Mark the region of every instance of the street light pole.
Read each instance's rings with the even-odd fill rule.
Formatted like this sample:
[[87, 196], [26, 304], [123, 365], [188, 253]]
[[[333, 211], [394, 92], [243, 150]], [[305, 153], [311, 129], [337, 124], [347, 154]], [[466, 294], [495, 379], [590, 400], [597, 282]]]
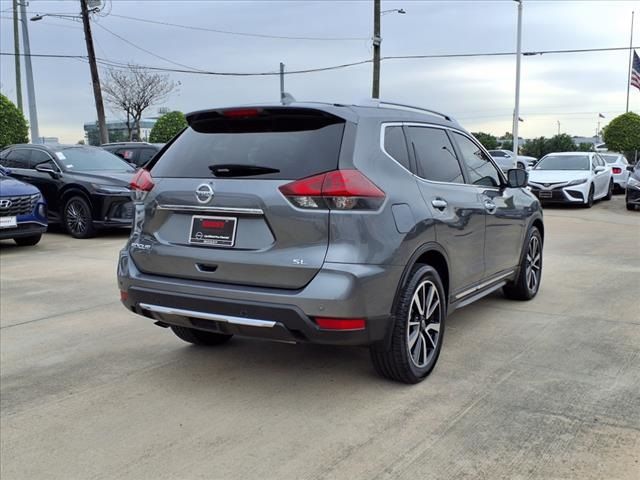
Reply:
[[518, 126], [519, 113], [520, 91], [520, 81], [521, 59], [521, 52], [522, 44], [521, 46], [522, 34], [522, 0], [515, 0], [518, 4], [517, 36], [517, 48], [516, 71], [515, 105], [513, 123], [513, 153], [517, 158], [519, 145]]
[[380, 66], [380, 49], [381, 43], [380, 30], [381, 0], [374, 0], [374, 23], [373, 46], [373, 73], [372, 94], [372, 98], [379, 99]]
[[22, 100], [21, 75], [20, 66], [20, 55], [18, 23], [18, 0], [13, 0], [13, 23], [14, 45], [14, 52], [16, 88], [17, 106], [21, 113], [23, 111]]
[[557, 123], [558, 129], [558, 133], [556, 134], [560, 135], [561, 129], [561, 123], [558, 119]]
[[87, 0], [80, 0], [81, 6], [81, 13], [88, 56], [91, 74], [98, 124], [100, 139], [100, 144], [108, 143], [109, 139], [104, 110], [102, 94], [92, 37]]
[[29, 119], [31, 134], [31, 143], [40, 143], [35, 94], [31, 57], [27, 20], [26, 6], [26, 2], [24, 1], [20, 3], [20, 10], [22, 26], [26, 77], [29, 112]]

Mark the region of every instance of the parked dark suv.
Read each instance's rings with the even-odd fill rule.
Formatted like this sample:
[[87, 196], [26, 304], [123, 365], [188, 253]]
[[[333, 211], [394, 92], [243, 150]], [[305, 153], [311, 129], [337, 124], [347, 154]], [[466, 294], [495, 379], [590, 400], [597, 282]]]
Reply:
[[178, 337], [194, 344], [219, 345], [237, 334], [283, 341], [370, 346], [373, 363], [378, 373], [401, 382], [416, 383], [433, 369], [441, 348], [447, 314], [501, 288], [508, 298], [527, 300], [535, 296], [540, 286], [544, 229], [539, 201], [524, 188], [528, 176], [524, 170], [509, 170], [507, 180], [481, 145], [449, 116], [421, 109], [383, 103], [361, 106], [313, 103], [199, 111], [187, 116], [189, 127], [170, 142], [163, 154], [135, 176], [133, 184], [138, 200], [132, 235], [119, 257], [118, 278], [122, 301], [127, 308], [173, 330]]
[[48, 208], [48, 218], [50, 223], [61, 223], [70, 235], [76, 238], [87, 238], [92, 236], [99, 227], [130, 227], [133, 219], [133, 207], [129, 184], [136, 170], [129, 164], [112, 154], [96, 147], [77, 145], [54, 145], [20, 144], [10, 146], [0, 152], [0, 165], [9, 168], [13, 177], [36, 186], [45, 198]]
[[118, 156], [127, 162], [138, 167], [142, 167], [148, 163], [153, 157], [165, 144], [159, 143], [135, 142], [118, 142], [114, 143], [103, 144], [101, 147], [105, 150]]

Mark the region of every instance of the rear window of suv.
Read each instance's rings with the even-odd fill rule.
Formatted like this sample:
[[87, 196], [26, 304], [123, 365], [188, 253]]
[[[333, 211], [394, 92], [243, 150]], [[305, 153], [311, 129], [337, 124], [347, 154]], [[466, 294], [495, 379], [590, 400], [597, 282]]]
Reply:
[[344, 120], [320, 114], [316, 117], [308, 115], [303, 118], [269, 113], [254, 119], [226, 119], [212, 114], [212, 118], [197, 119], [169, 147], [151, 168], [153, 177], [192, 178], [214, 178], [211, 168], [220, 165], [263, 167], [279, 170], [277, 172], [238, 177], [248, 180], [255, 179], [298, 179], [337, 169], [344, 128]]

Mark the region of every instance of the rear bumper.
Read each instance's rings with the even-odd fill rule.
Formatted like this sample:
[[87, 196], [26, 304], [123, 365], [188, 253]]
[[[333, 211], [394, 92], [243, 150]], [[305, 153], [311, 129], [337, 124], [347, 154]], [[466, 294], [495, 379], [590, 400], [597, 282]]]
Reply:
[[98, 227], [131, 227], [133, 222], [134, 210], [133, 203], [129, 195], [113, 195], [95, 194], [92, 199], [93, 207], [93, 224]]
[[[118, 264], [118, 282], [121, 291], [126, 292], [125, 306], [133, 312], [166, 325], [175, 325], [204, 330], [283, 341], [343, 345], [367, 345], [384, 339], [391, 324], [389, 320], [397, 286], [403, 271], [402, 267], [370, 265], [326, 264], [308, 285], [300, 290], [264, 289], [186, 280], [144, 274], [139, 271], [124, 250]], [[360, 330], [327, 330], [319, 328], [313, 317], [350, 318], [364, 318], [366, 327]]]

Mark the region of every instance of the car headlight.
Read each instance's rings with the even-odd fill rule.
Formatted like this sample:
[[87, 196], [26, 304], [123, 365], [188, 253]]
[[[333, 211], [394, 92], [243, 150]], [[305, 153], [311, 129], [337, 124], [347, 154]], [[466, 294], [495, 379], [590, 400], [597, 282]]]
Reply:
[[106, 185], [92, 184], [98, 193], [113, 194], [126, 194], [130, 193], [130, 189], [126, 187], [122, 186], [110, 185]]
[[628, 187], [632, 187], [638, 189], [640, 189], [640, 181], [633, 177], [629, 177], [627, 181], [627, 185]]
[[585, 178], [581, 179], [580, 179], [572, 181], [567, 184], [567, 186], [573, 186], [583, 184], [587, 182], [587, 179]]

